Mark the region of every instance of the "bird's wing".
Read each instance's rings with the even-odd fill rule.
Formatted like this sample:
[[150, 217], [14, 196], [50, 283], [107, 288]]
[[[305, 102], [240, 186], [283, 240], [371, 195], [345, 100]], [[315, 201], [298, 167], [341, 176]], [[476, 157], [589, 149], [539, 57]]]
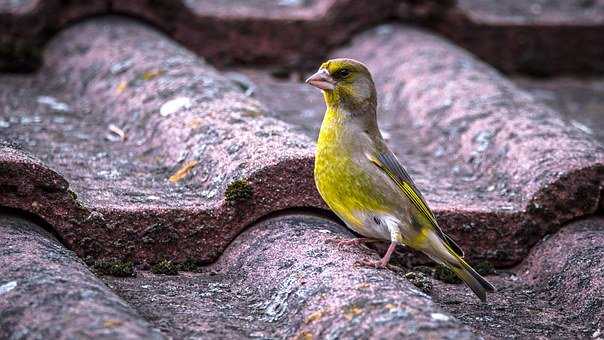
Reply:
[[421, 215], [444, 241], [445, 241], [458, 256], [463, 257], [463, 250], [447, 235], [441, 230], [432, 211], [431, 211], [422, 195], [409, 175], [402, 165], [398, 161], [393, 153], [388, 150], [372, 155], [367, 155], [370, 161], [386, 174], [396, 185], [414, 206]]

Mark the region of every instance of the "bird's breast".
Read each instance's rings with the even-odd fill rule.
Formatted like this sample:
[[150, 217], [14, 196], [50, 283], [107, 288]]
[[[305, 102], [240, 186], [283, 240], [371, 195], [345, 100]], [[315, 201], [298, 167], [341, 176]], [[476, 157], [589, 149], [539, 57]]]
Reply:
[[317, 147], [314, 174], [316, 186], [323, 199], [328, 205], [349, 227], [362, 234], [370, 236], [363, 232], [363, 228], [368, 228], [364, 217], [383, 212], [388, 205], [383, 194], [375, 184], [375, 179], [359, 162], [356, 151], [352, 149], [350, 144], [335, 140], [326, 141], [320, 138]]

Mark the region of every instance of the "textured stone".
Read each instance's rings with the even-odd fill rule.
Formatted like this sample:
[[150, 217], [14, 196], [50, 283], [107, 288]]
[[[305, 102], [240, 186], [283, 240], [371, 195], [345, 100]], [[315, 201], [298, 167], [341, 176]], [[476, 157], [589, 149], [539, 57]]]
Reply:
[[499, 275], [490, 278], [497, 288], [497, 293], [490, 295], [489, 304], [481, 304], [468, 299], [468, 290], [462, 285], [447, 285], [436, 281], [433, 290], [435, 302], [483, 337], [496, 339], [504, 337], [521, 338], [591, 338], [595, 334], [601, 333], [604, 325], [604, 276], [602, 260], [604, 253], [604, 220], [601, 216], [573, 222], [556, 233], [544, 238], [531, 252], [523, 264], [512, 271], [498, 271]]
[[[36, 77], [4, 76], [3, 135], [37, 156], [68, 179], [70, 186], [46, 191], [29, 176], [14, 176], [18, 170], [5, 176], [9, 194], [0, 198], [7, 205], [35, 213], [47, 219], [80, 255], [107, 259], [116, 257], [154, 263], [164, 259], [213, 261], [244, 226], [271, 212], [294, 207], [323, 207], [312, 181], [312, 140], [306, 135], [315, 135], [322, 113], [319, 93], [311, 106], [303, 106], [313, 93], [294, 90], [301, 85], [260, 81], [256, 90], [235, 74], [225, 78], [202, 61], [144, 27], [114, 18], [83, 24], [61, 35], [49, 45], [45, 66]], [[470, 257], [508, 265], [520, 261], [537, 239], [569, 220], [594, 212], [600, 202], [603, 150], [585, 134], [561, 120], [557, 113], [537, 102], [487, 66], [439, 38], [417, 30], [395, 26], [383, 26], [357, 38], [350, 47], [333, 53], [365, 59], [376, 76], [382, 105], [381, 124], [387, 138], [424, 191], [445, 227], [467, 248]], [[241, 179], [248, 183], [245, 196], [234, 192], [228, 197], [252, 197], [247, 200], [224, 200], [224, 193]], [[75, 231], [84, 223], [88, 226], [85, 238]], [[291, 97], [291, 104], [291, 114], [280, 100]], [[267, 103], [269, 110], [249, 95]]]
[[140, 272], [136, 278], [104, 278], [108, 285], [139, 310], [142, 315], [167, 334], [176, 338], [321, 338], [327, 339], [350, 338], [394, 338], [401, 337], [413, 339], [436, 338], [467, 339], [476, 337], [453, 317], [434, 304], [428, 296], [418, 290], [398, 271], [373, 269], [355, 265], [356, 261], [369, 257], [377, 258], [376, 254], [360, 247], [339, 248], [327, 240], [352, 237], [344, 228], [329, 220], [308, 215], [290, 215], [271, 219], [257, 224], [239, 236], [229, 247], [216, 263], [202, 268], [200, 273], [184, 273], [175, 278]]
[[604, 24], [604, 3], [600, 0], [544, 0], [533, 3], [521, 0], [510, 0], [503, 2], [493, 2], [477, 0], [458, 0], [458, 7], [465, 12], [475, 20], [479, 20], [483, 22], [491, 22], [495, 24], [508, 23], [522, 24], [533, 23], [539, 25], [543, 25], [547, 24], [552, 25], [560, 24], [571, 25], [580, 23], [584, 25], [595, 24], [600, 25]]
[[583, 79], [563, 77], [551, 79], [535, 79], [514, 77], [513, 80], [519, 86], [527, 90], [532, 96], [555, 109], [560, 113], [567, 122], [574, 126], [595, 137], [600, 143], [604, 145], [604, 119], [602, 119], [602, 112], [604, 112], [604, 79], [600, 78]]
[[207, 58], [216, 65], [259, 64], [290, 68], [295, 67], [308, 67], [316, 63], [334, 47], [346, 43], [354, 33], [379, 23], [395, 20], [417, 23], [429, 27], [453, 40], [504, 71], [543, 75], [574, 73], [604, 72], [604, 52], [602, 48], [604, 32], [603, 4], [601, 0], [549, 0], [536, 3], [522, 0], [496, 1], [470, 0], [410, 0], [406, 1], [386, 0], [261, 0], [257, 1], [235, 0], [222, 1], [206, 0], [136, 0], [124, 1], [102, 0], [86, 1], [38, 0], [0, 1], [0, 70], [31, 70], [40, 64], [44, 43], [59, 30], [74, 22], [90, 16], [105, 14], [119, 14], [138, 18], [155, 25], [190, 49]]
[[[131, 276], [130, 258], [136, 261], [135, 278], [103, 278], [151, 324], [171, 337], [238, 338], [357, 338], [596, 337], [603, 331], [601, 217], [579, 220], [602, 211], [603, 150], [592, 137], [598, 137], [597, 113], [577, 125], [563, 104], [549, 110], [535, 91], [532, 97], [465, 52], [426, 32], [394, 25], [382, 26], [355, 39], [350, 47], [332, 53], [364, 59], [376, 74], [382, 109], [379, 120], [385, 135], [427, 196], [444, 228], [468, 251], [468, 260], [479, 268], [524, 263], [510, 271], [498, 269], [489, 278], [499, 290], [481, 304], [464, 285], [445, 284], [423, 274], [435, 271], [411, 266], [426, 259], [399, 248], [388, 271], [355, 266], [356, 260], [379, 256], [373, 249], [334, 246], [328, 238], [352, 236], [327, 218], [311, 177], [313, 144], [324, 109], [319, 91], [299, 82], [301, 69], [243, 70], [223, 74], [143, 24], [114, 18], [93, 20], [68, 29], [46, 46], [42, 70], [32, 75], [0, 75], [0, 205], [20, 209], [100, 270]], [[216, 64], [246, 63], [302, 66], [317, 63], [330, 48], [344, 42], [358, 29], [393, 16], [426, 23], [462, 41], [502, 69], [537, 72], [596, 69], [601, 64], [597, 16], [586, 18], [580, 13], [556, 27], [542, 27], [556, 9], [518, 25], [493, 17], [477, 26], [466, 7], [474, 0], [453, 2], [337, 1], [174, 1], [82, 2], [50, 1], [0, 2], [0, 38], [1, 56], [16, 57], [9, 66], [23, 67], [44, 53], [38, 47], [57, 29], [85, 16], [114, 11], [145, 19]], [[80, 260], [38, 226], [5, 214], [0, 220], [0, 337], [48, 338], [69, 337], [150, 338], [162, 336], [95, 278]], [[577, 111], [598, 112], [599, 91], [583, 91]], [[520, 31], [524, 40], [518, 43], [484, 39], [482, 35], [517, 37]], [[517, 5], [526, 10], [519, 1], [497, 3], [500, 15]], [[322, 217], [292, 214], [317, 210]], [[568, 35], [591, 32], [569, 43]], [[547, 42], [527, 49], [537, 38]], [[408, 279], [432, 295], [421, 293]], [[291, 80], [275, 80], [269, 73]], [[582, 29], [572, 22], [586, 21]], [[574, 84], [561, 81], [564, 90]]]
[[[3, 172], [0, 176], [7, 193], [0, 196], [0, 204], [34, 213], [47, 220], [81, 257], [129, 259], [154, 263], [163, 259], [213, 261], [227, 244], [247, 225], [270, 212], [294, 207], [323, 206], [312, 182], [312, 142], [304, 135], [296, 132], [288, 125], [266, 115], [266, 109], [257, 101], [244, 95], [243, 90], [196, 57], [145, 26], [120, 19], [103, 19], [79, 25], [63, 33], [50, 44], [45, 55], [46, 65], [35, 77], [2, 76], [0, 117], [6, 126], [1, 129], [3, 139], [9, 140], [24, 151], [16, 151], [10, 147], [0, 155]], [[247, 184], [246, 195], [232, 194], [245, 200], [228, 201], [224, 199], [224, 192], [240, 179]], [[50, 168], [24, 153], [31, 152]]]
[[520, 0], [494, 1], [472, 0], [459, 0], [455, 6], [442, 15], [441, 20], [432, 23], [432, 28], [501, 70], [512, 73], [522, 73], [535, 76], [549, 76], [570, 73], [587, 75], [604, 72], [604, 3], [600, 0], [546, 0], [537, 2]]
[[164, 336], [139, 317], [135, 311], [106, 287], [99, 279], [95, 277], [74, 253], [65, 249], [52, 235], [35, 224], [3, 211], [0, 215], [0, 294], [0, 339], [66, 339], [70, 338], [137, 339], [164, 339]]
[[312, 61], [327, 53], [328, 49], [347, 41], [352, 33], [391, 17], [396, 0], [369, 1], [347, 0], [318, 0], [293, 2], [271, 0], [255, 1], [236, 0], [222, 1], [196, 0], [192, 1], [170, 0], [148, 1], [144, 0], [124, 1], [100, 0], [80, 2], [53, 0], [42, 1], [34, 0], [24, 0], [17, 2], [12, 1], [0, 3], [0, 69], [17, 70], [31, 70], [39, 64], [43, 45], [55, 32], [76, 20], [99, 14], [117, 14], [138, 17], [159, 27], [173, 38], [217, 65], [226, 65], [237, 63], [269, 64], [289, 67], [303, 65], [310, 66]]

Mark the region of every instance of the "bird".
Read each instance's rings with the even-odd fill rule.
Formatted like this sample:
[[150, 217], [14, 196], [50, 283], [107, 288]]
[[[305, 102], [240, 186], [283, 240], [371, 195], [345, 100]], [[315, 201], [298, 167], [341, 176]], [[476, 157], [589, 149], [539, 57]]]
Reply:
[[348, 242], [354, 244], [378, 240], [391, 242], [382, 259], [359, 261], [365, 265], [378, 268], [386, 268], [392, 254], [399, 244], [422, 252], [434, 261], [452, 270], [484, 303], [487, 293], [495, 292], [495, 287], [478, 273], [465, 261], [462, 249], [440, 228], [435, 216], [411, 177], [387, 145], [379, 129], [377, 121], [377, 92], [369, 69], [362, 62], [347, 58], [336, 58], [322, 63], [317, 71], [305, 82], [321, 90], [327, 107], [321, 126], [317, 143], [314, 167], [314, 180], [321, 197], [333, 212], [352, 230], [363, 237]]

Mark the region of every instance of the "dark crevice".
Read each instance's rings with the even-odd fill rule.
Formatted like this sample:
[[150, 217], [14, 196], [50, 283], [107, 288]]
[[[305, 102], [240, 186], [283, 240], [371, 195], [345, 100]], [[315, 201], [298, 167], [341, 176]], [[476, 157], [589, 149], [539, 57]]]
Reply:
[[19, 217], [40, 227], [55, 237], [60, 244], [67, 249], [72, 250], [58, 232], [54, 229], [52, 225], [38, 215], [19, 209], [0, 206], [0, 215], [9, 215]]

